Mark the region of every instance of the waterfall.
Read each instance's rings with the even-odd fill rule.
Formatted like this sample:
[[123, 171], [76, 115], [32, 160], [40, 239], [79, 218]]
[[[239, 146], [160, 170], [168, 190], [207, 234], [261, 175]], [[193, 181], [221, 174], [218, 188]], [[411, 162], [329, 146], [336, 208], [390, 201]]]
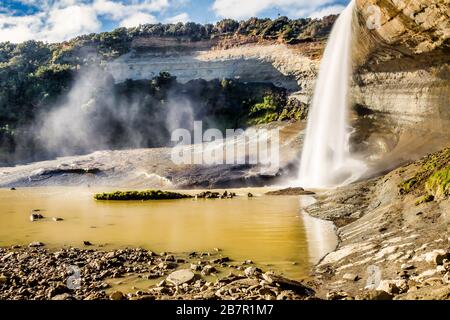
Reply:
[[309, 115], [298, 178], [301, 186], [313, 188], [331, 187], [349, 183], [355, 181], [365, 170], [365, 164], [351, 157], [349, 147], [350, 128], [348, 122], [348, 99], [349, 83], [351, 72], [351, 40], [352, 19], [355, 0], [352, 0], [336, 21], [329, 38], [321, 64]]

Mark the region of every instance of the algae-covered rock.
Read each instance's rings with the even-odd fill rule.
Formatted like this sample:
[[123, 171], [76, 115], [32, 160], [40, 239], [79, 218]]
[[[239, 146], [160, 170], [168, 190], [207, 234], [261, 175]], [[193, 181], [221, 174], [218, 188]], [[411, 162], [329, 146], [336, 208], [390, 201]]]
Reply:
[[115, 201], [136, 201], [159, 200], [170, 200], [191, 198], [192, 196], [184, 194], [172, 192], [157, 190], [150, 190], [146, 191], [118, 191], [110, 193], [103, 193], [94, 195], [94, 199], [98, 200]]

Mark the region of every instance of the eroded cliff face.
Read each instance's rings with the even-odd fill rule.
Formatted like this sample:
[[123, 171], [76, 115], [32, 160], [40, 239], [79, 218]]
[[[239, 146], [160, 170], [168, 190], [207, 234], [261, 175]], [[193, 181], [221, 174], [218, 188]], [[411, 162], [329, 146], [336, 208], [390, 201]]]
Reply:
[[204, 42], [198, 45], [194, 45], [187, 43], [181, 43], [166, 45], [166, 41], [162, 40], [150, 39], [145, 40], [141, 39], [137, 43], [137, 47], [130, 53], [119, 58], [108, 64], [107, 68], [117, 82], [122, 82], [128, 79], [149, 79], [157, 76], [160, 72], [165, 71], [176, 77], [179, 82], [184, 83], [196, 79], [212, 80], [217, 79], [238, 79], [245, 82], [268, 82], [287, 89], [292, 93], [296, 93], [301, 96], [303, 101], [307, 102], [312, 93], [313, 85], [316, 75], [318, 64], [318, 60], [306, 55], [300, 50], [295, 50], [295, 46], [273, 43], [259, 44], [253, 43], [225, 48], [217, 47], [213, 41], [208, 45]]
[[401, 126], [414, 126], [416, 130], [434, 130], [448, 133], [450, 117], [450, 44], [448, 39], [450, 35], [450, 1], [446, 0], [356, 0], [357, 8], [354, 21], [354, 39], [355, 85], [353, 89], [353, 95], [355, 102], [371, 110], [389, 115]]

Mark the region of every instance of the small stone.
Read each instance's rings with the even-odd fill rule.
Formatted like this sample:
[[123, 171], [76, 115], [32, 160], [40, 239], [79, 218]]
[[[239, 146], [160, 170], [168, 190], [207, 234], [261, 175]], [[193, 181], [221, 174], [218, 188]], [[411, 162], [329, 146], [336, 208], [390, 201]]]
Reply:
[[175, 285], [182, 285], [182, 284], [191, 282], [194, 279], [195, 275], [191, 270], [187, 269], [182, 269], [184, 270], [179, 270], [172, 273], [166, 278], [167, 281]]
[[[405, 281], [398, 281], [382, 280], [376, 289], [378, 291], [382, 291], [386, 292], [390, 294], [399, 294], [401, 290], [400, 287], [403, 285], [401, 284]], [[403, 290], [406, 291], [407, 289]]]
[[252, 198], [255, 196], [251, 193], [248, 193], [247, 197], [248, 195], [248, 198]]
[[212, 263], [217, 264], [221, 264], [226, 262], [230, 262], [231, 261], [229, 257], [220, 257], [222, 258], [217, 258], [210, 261]]
[[89, 241], [83, 241], [83, 244], [86, 246], [92, 246], [93, 244]]
[[167, 281], [164, 280], [160, 281], [157, 285], [157, 287], [165, 287], [166, 286], [166, 282]]
[[251, 260], [245, 260], [243, 263], [243, 265], [248, 265], [253, 264], [253, 261]]
[[394, 296], [384, 291], [374, 290], [372, 291], [366, 292], [364, 296], [361, 298], [364, 300], [392, 300]]
[[435, 264], [439, 266], [444, 264], [444, 260], [446, 260], [450, 258], [450, 254], [449, 253], [445, 253], [441, 254], [438, 253], [435, 257], [434, 261], [435, 263]]
[[401, 265], [401, 267], [402, 270], [410, 270], [415, 269], [415, 266], [411, 264], [405, 264], [407, 263]]
[[51, 300], [71, 300], [72, 298], [72, 296], [70, 294], [66, 293], [62, 294], [60, 294], [53, 297]]
[[350, 281], [357, 281], [359, 280], [359, 276], [351, 273], [346, 273], [345, 275], [344, 273], [343, 280]]
[[210, 265], [206, 265], [205, 268], [204, 266], [201, 272], [203, 276], [204, 274], [205, 276], [209, 275], [214, 272], [216, 272], [216, 271], [215, 267], [214, 267]]
[[113, 300], [117, 300], [115, 301], [122, 300], [124, 298], [124, 294], [123, 293], [119, 291], [116, 291], [111, 294], [110, 295], [110, 299]]
[[348, 293], [341, 291], [332, 291], [327, 293], [326, 298], [328, 300], [342, 300], [348, 297], [349, 296]]
[[54, 217], [51, 219], [55, 222], [59, 222], [65, 220], [63, 218], [55, 217]]
[[35, 221], [44, 219], [44, 216], [42, 214], [35, 212], [33, 212], [30, 216], [30, 221], [33, 222]]
[[191, 270], [196, 271], [200, 271], [202, 268], [202, 266], [198, 264], [191, 264], [190, 266]]
[[245, 275], [248, 277], [252, 277], [257, 275], [261, 273], [262, 272], [261, 269], [260, 269], [256, 267], [252, 266], [253, 267], [249, 267], [244, 270]]
[[29, 244], [29, 247], [35, 248], [38, 247], [43, 247], [45, 244], [41, 242], [40, 242], [36, 241], [38, 242], [33, 242]]

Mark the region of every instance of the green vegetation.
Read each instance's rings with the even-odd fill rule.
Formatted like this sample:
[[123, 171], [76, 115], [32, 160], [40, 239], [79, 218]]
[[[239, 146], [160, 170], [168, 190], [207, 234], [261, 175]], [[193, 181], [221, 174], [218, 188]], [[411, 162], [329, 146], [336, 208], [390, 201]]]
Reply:
[[415, 203], [416, 206], [419, 206], [420, 204], [427, 203], [434, 201], [435, 197], [432, 195], [428, 195], [430, 194], [423, 196], [418, 199]]
[[165, 191], [157, 190], [150, 190], [148, 191], [124, 191], [126, 192], [118, 191], [110, 193], [95, 194], [94, 197], [95, 200], [110, 201], [137, 201], [160, 200], [173, 200], [191, 198], [193, 197], [188, 195], [183, 194]]
[[262, 102], [257, 103], [250, 108], [248, 124], [253, 125], [266, 124], [275, 121], [302, 120], [306, 119], [308, 111], [308, 106], [295, 99], [290, 99], [288, 100], [284, 92], [280, 93], [270, 93], [264, 97]]
[[399, 192], [403, 195], [411, 193], [422, 194], [422, 196], [417, 200], [416, 205], [433, 201], [436, 199], [448, 197], [450, 194], [450, 148], [446, 148], [446, 149], [428, 156], [419, 163], [419, 167], [412, 177], [402, 182], [399, 186]]
[[448, 166], [443, 169], [436, 172], [430, 176], [425, 185], [426, 191], [431, 194], [438, 198], [448, 197], [450, 194], [450, 166]]

